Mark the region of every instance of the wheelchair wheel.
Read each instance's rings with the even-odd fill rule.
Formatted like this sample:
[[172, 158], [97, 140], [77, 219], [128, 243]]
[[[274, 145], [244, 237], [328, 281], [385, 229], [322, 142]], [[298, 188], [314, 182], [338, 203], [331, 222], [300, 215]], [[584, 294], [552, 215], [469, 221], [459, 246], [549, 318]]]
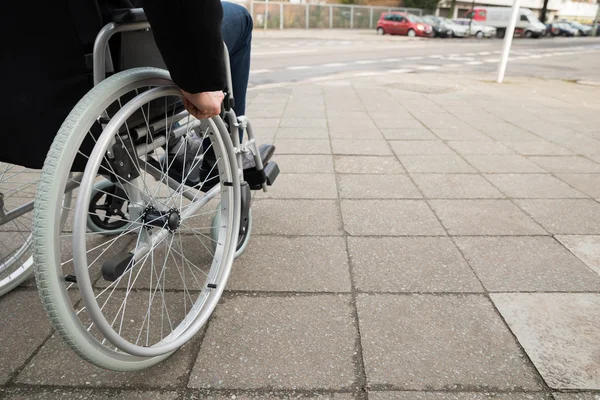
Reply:
[[[240, 223], [245, 225], [244, 233], [240, 233], [238, 236], [237, 245], [235, 255], [236, 259], [242, 255], [246, 249], [250, 241], [252, 230], [252, 210], [250, 209], [248, 213], [248, 217], [246, 221], [240, 221]], [[220, 213], [215, 213], [215, 215], [213, 216], [211, 233], [213, 248], [216, 248], [216, 244], [218, 243]]]
[[[200, 122], [188, 116], [181, 106], [179, 90], [173, 85], [167, 72], [151, 68], [139, 68], [117, 74], [98, 85], [79, 102], [59, 131], [45, 163], [34, 209], [34, 225], [36, 277], [42, 300], [55, 329], [76, 353], [93, 364], [110, 370], [131, 371], [149, 367], [163, 360], [192, 338], [203, 326], [216, 306], [228, 279], [235, 252], [235, 238], [239, 229], [240, 183], [233, 146], [220, 118]], [[212, 175], [208, 174], [197, 187], [186, 186], [170, 177], [169, 140], [191, 140], [193, 130], [200, 139], [209, 139], [216, 158], [217, 184], [205, 192], [198, 190]], [[90, 215], [98, 214], [90, 204], [104, 181], [109, 181], [121, 191], [109, 193], [120, 197], [125, 205], [119, 234], [111, 236], [89, 229]], [[62, 234], [55, 228], [56, 216], [61, 210], [60, 196], [67, 189], [69, 172], [73, 170], [80, 155], [86, 160], [84, 173], [78, 176], [77, 203], [73, 210], [72, 233]], [[219, 213], [220, 226], [216, 249], [212, 248], [211, 223], [214, 213]], [[193, 154], [185, 154], [198, 165], [208, 149], [202, 149]]]
[[39, 177], [39, 172], [15, 165], [0, 162], [0, 296], [4, 295], [32, 276], [33, 272], [33, 262], [30, 249], [32, 243], [31, 230], [31, 209], [33, 198]]

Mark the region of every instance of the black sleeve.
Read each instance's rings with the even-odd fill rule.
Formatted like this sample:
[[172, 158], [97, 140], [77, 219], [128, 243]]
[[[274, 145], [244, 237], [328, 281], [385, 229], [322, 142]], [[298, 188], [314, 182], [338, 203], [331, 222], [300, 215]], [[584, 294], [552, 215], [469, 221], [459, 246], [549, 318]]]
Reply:
[[156, 42], [174, 82], [183, 90], [192, 93], [223, 90], [226, 86], [224, 59], [224, 46], [221, 31], [221, 26], [223, 15], [221, 0], [143, 0], [143, 6], [148, 19], [151, 25]]

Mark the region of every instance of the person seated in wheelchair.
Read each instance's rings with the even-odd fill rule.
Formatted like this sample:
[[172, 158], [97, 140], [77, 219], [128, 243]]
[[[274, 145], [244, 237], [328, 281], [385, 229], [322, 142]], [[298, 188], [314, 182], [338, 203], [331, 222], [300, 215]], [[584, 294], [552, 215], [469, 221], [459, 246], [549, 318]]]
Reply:
[[[104, 24], [119, 10], [142, 7], [151, 26], [154, 39], [171, 77], [181, 90], [184, 106], [195, 118], [204, 119], [219, 115], [224, 98], [223, 90], [226, 86], [223, 42], [228, 46], [232, 83], [236, 99], [233, 109], [238, 116], [245, 116], [253, 23], [252, 18], [245, 8], [237, 4], [215, 0], [183, 0], [175, 2], [163, 0], [82, 0], [81, 1], [43, 2], [32, 8], [25, 2], [10, 2], [4, 16], [15, 16], [0, 28], [3, 37], [13, 37], [15, 32], [23, 31], [21, 17], [28, 18], [27, 34], [16, 37], [3, 52], [2, 73], [6, 80], [5, 87], [11, 98], [4, 110], [8, 122], [0, 135], [5, 145], [0, 147], [0, 161], [37, 169], [41, 168], [49, 148], [60, 125], [78, 100], [91, 88], [90, 71], [83, 56], [90, 53], [96, 36]], [[208, 150], [201, 165], [194, 163], [189, 154], [198, 154], [202, 144], [201, 139], [181, 140], [168, 146], [173, 161], [168, 174], [175, 179], [186, 179], [186, 185], [195, 186], [217, 174], [214, 164], [214, 153]], [[274, 146], [264, 144], [258, 149], [265, 164], [274, 153]], [[255, 162], [251, 154], [243, 154], [244, 170], [254, 168]], [[37, 123], [26, 124], [33, 117]], [[195, 165], [196, 171], [188, 170]]]

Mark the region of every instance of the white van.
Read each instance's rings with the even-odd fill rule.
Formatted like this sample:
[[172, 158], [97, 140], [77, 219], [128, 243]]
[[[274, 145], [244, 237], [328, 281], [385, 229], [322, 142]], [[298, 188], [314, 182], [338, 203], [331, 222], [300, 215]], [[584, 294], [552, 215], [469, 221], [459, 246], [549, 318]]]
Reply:
[[[503, 38], [510, 21], [512, 10], [510, 7], [476, 7], [465, 14], [465, 17], [489, 26], [495, 27], [497, 31], [496, 37]], [[536, 16], [530, 9], [520, 8], [519, 15], [515, 29], [516, 33], [529, 38], [533, 37], [536, 38], [544, 35], [546, 31], [546, 27]]]

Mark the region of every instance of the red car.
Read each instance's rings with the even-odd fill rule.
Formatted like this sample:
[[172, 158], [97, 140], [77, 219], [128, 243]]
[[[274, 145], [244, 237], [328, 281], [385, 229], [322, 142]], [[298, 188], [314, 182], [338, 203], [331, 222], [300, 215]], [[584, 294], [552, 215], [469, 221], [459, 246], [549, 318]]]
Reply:
[[382, 13], [377, 25], [377, 33], [381, 35], [385, 34], [402, 35], [406, 35], [411, 37], [420, 36], [433, 36], [433, 30], [431, 25], [424, 23], [416, 15], [400, 12], [385, 12], [387, 13]]

